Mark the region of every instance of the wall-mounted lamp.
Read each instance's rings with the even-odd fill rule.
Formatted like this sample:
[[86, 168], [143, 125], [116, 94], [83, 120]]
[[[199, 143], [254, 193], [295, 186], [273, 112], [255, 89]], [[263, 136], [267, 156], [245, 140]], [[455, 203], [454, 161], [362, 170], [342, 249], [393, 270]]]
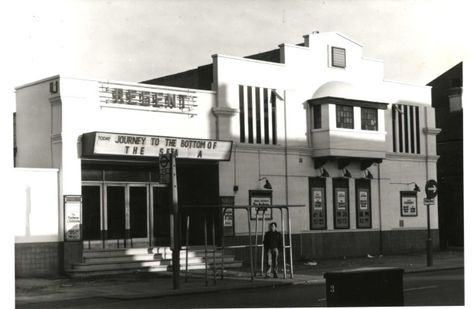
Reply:
[[238, 191], [239, 189], [240, 188], [236, 185], [234, 185], [233, 188], [234, 193]]
[[395, 184], [408, 185], [406, 186], [413, 184], [414, 186], [413, 191], [418, 192], [420, 192], [420, 188], [415, 182], [401, 183], [394, 183], [396, 182], [390, 184]]
[[324, 177], [330, 177], [329, 173], [324, 168], [320, 168], [321, 175], [319, 176]]
[[261, 177], [259, 180], [259, 181], [264, 180], [265, 180], [265, 184], [263, 186], [264, 189], [272, 190], [272, 187], [270, 183], [266, 177]]
[[364, 171], [366, 172], [365, 178], [369, 179], [373, 179], [373, 176], [369, 170]]
[[343, 176], [347, 178], [351, 178], [352, 176], [350, 172], [346, 169], [344, 169], [344, 173]]

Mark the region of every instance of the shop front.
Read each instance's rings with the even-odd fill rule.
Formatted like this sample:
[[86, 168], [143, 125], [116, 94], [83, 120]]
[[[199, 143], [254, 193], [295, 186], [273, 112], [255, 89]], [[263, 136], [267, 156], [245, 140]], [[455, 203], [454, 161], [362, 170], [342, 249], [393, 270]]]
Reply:
[[[83, 238], [84, 248], [123, 248], [165, 246], [170, 246], [170, 187], [165, 174], [169, 163], [159, 159], [161, 154], [174, 153], [177, 159], [178, 203], [194, 223], [190, 226], [191, 244], [197, 245], [203, 243], [202, 215], [208, 215], [218, 223], [220, 214], [216, 209], [204, 214], [203, 209], [196, 206], [217, 205], [219, 201], [219, 181], [218, 160], [229, 160], [232, 144], [228, 142], [207, 140], [97, 132], [83, 134], [82, 176]], [[182, 222], [183, 230], [186, 225]], [[141, 148], [135, 151], [134, 147]]]

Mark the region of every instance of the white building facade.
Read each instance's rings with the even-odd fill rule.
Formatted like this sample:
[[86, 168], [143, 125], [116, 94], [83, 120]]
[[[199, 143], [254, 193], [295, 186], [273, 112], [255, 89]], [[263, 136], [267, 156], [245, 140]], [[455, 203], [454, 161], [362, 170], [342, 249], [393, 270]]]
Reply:
[[[312, 33], [304, 37], [304, 44], [282, 44], [275, 50], [246, 58], [221, 55], [212, 55], [212, 64], [193, 70], [141, 83], [97, 81], [55, 76], [17, 88], [16, 131], [16, 167], [28, 170], [41, 168], [50, 182], [51, 175], [57, 175], [57, 181], [50, 186], [58, 196], [56, 202], [46, 197], [44, 203], [25, 202], [25, 189], [34, 185], [21, 183], [17, 210], [16, 261], [18, 274], [33, 273], [26, 266], [35, 250], [43, 250], [44, 272], [67, 270], [89, 248], [169, 246], [169, 186], [160, 182], [159, 153], [177, 152], [179, 204], [187, 207], [195, 219], [191, 225], [192, 243], [202, 243], [201, 206], [228, 203], [243, 205], [258, 202], [302, 206], [290, 209], [294, 259], [302, 259], [398, 253], [423, 250], [426, 238], [427, 210], [423, 203], [425, 181], [436, 178], [436, 128], [429, 87], [385, 81], [382, 61], [362, 57], [362, 45], [338, 33]], [[228, 213], [223, 226], [218, 226], [218, 231], [225, 231], [225, 243], [240, 243], [249, 231], [245, 212]], [[35, 235], [28, 227], [33, 220], [55, 227], [45, 235]], [[435, 247], [437, 247], [437, 204], [431, 208], [431, 225]], [[69, 209], [80, 209], [79, 235], [74, 235], [74, 219]], [[272, 212], [267, 219], [281, 224], [280, 213]], [[217, 210], [209, 215], [221, 218]], [[46, 215], [42, 208], [55, 210]], [[414, 191], [415, 185], [423, 192]]]

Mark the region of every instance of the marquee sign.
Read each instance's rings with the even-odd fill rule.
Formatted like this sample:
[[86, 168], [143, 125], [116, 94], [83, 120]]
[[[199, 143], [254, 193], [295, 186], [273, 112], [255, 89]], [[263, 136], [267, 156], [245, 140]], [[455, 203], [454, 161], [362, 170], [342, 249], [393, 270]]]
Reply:
[[140, 135], [117, 133], [95, 132], [83, 134], [83, 150], [82, 152], [84, 157], [104, 156], [150, 157], [158, 158], [161, 154], [174, 153], [179, 158], [211, 160], [229, 160], [231, 155], [232, 141], [222, 141], [202, 139]]

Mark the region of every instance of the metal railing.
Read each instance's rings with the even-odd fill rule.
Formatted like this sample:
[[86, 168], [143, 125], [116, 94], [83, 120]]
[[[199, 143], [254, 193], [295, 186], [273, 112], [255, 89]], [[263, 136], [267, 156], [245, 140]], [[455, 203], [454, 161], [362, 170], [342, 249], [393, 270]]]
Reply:
[[[245, 205], [224, 206], [218, 205], [186, 205], [181, 207], [186, 218], [186, 229], [185, 250], [186, 254], [185, 263], [185, 282], [188, 282], [189, 264], [189, 250], [198, 251], [204, 251], [204, 275], [205, 285], [207, 286], [209, 282], [208, 277], [208, 263], [210, 257], [213, 261], [212, 266], [212, 272], [214, 285], [217, 285], [217, 263], [216, 252], [220, 250], [221, 255], [220, 264], [220, 279], [224, 280], [224, 251], [230, 249], [248, 249], [250, 266], [250, 280], [253, 281], [257, 273], [256, 266], [258, 259], [258, 250], [261, 249], [260, 268], [260, 272], [263, 277], [264, 273], [264, 257], [265, 255], [263, 241], [265, 233], [265, 213], [270, 209], [278, 209], [280, 212], [280, 221], [282, 237], [282, 243], [283, 273], [285, 280], [287, 277], [287, 256], [286, 251], [289, 250], [289, 275], [292, 280], [293, 276], [293, 253], [292, 242], [291, 221], [289, 209], [295, 207], [304, 207], [304, 205], [265, 205], [267, 206]], [[204, 249], [201, 247], [192, 248], [189, 244], [189, 233], [191, 221], [190, 216], [185, 210], [190, 208], [195, 209], [221, 209], [220, 216], [222, 220], [222, 226], [224, 226], [224, 214], [227, 209], [240, 210], [245, 210], [247, 216], [248, 236], [248, 244], [244, 245], [225, 245], [224, 228], [220, 230], [221, 243], [220, 247], [216, 245], [216, 220], [214, 215], [211, 220], [212, 242], [211, 248], [208, 243], [208, 216], [204, 214]], [[255, 209], [255, 219], [251, 219], [251, 210]], [[252, 231], [252, 220], [255, 220], [255, 226]], [[259, 229], [261, 233], [259, 238]], [[286, 224], [287, 230], [284, 229]], [[288, 242], [285, 241], [288, 237]], [[212, 256], [207, 255], [212, 254]]]

